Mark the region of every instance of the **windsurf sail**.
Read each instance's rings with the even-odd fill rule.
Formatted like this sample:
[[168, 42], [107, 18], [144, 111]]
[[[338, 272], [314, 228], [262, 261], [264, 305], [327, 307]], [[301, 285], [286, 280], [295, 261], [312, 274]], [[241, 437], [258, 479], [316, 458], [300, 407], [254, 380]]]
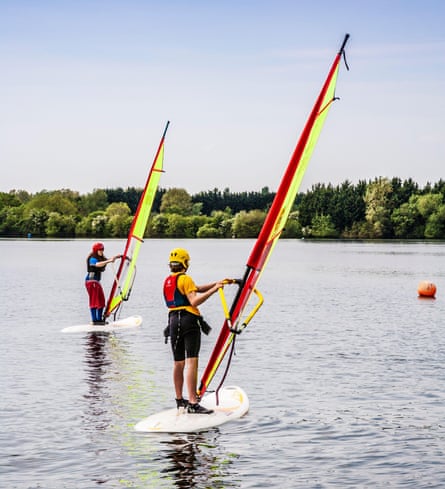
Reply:
[[[311, 156], [332, 102], [336, 100], [335, 90], [339, 67], [349, 35], [347, 33], [331, 67], [326, 80], [311, 112], [282, 179], [273, 202], [249, 257], [243, 278], [236, 281], [239, 287], [229, 310], [226, 302], [223, 290], [220, 288], [220, 293], [225, 319], [221, 330], [202, 376], [198, 390], [198, 395], [203, 396], [231, 345], [233, 351], [236, 335], [243, 331], [263, 303], [263, 299], [256, 286], [267, 262], [284, 228]], [[259, 299], [254, 307], [243, 321], [243, 312], [253, 293]], [[220, 385], [224, 382], [225, 374]]]
[[131, 225], [126, 244], [118, 269], [116, 273], [105, 310], [105, 318], [113, 314], [115, 318], [123, 302], [129, 298], [136, 275], [136, 264], [153, 203], [156, 193], [163, 168], [164, 152], [164, 143], [167, 130], [170, 122], [168, 121], [165, 128], [137, 208]]

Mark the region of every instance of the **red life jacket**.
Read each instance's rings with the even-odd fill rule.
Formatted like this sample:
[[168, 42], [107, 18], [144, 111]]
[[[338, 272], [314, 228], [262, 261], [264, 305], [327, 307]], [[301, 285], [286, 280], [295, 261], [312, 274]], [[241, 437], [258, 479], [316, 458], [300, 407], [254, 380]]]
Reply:
[[164, 297], [166, 304], [168, 308], [175, 308], [189, 306], [190, 303], [186, 295], [182, 294], [179, 290], [177, 286], [178, 277], [184, 273], [177, 274], [168, 276], [165, 280], [163, 289]]

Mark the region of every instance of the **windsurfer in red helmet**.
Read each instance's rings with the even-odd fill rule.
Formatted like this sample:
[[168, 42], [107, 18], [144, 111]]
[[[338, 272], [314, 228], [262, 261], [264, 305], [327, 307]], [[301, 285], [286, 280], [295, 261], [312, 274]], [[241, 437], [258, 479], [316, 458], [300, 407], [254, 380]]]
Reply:
[[[177, 408], [186, 408], [188, 413], [203, 414], [209, 414], [214, 411], [205, 408], [198, 403], [197, 390], [198, 362], [201, 340], [201, 330], [208, 335], [210, 328], [201, 316], [197, 307], [224, 286], [224, 282], [220, 281], [200, 286], [196, 285], [190, 276], [186, 274], [189, 264], [190, 257], [187, 251], [181, 248], [175, 248], [170, 252], [169, 265], [171, 274], [166, 278], [163, 289], [165, 301], [169, 311], [168, 326], [165, 332], [166, 338], [170, 336], [174, 361], [173, 376]], [[183, 399], [183, 392], [184, 382], [190, 399]]]
[[106, 265], [115, 261], [116, 259], [121, 258], [121, 255], [117, 255], [110, 259], [107, 259], [104, 255], [104, 247], [103, 243], [98, 242], [93, 244], [92, 250], [87, 258], [87, 274], [85, 279], [85, 283], [89, 298], [89, 305], [91, 313], [92, 324], [106, 324], [103, 315], [105, 304], [105, 298], [103, 289], [100, 283], [102, 273], [105, 269]]

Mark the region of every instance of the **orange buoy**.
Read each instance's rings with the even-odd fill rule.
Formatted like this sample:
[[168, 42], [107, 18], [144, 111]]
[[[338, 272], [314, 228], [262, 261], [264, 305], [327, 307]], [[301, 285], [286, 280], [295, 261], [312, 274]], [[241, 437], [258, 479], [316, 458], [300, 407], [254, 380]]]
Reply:
[[436, 285], [428, 281], [421, 281], [418, 286], [417, 292], [420, 297], [429, 297], [434, 298], [436, 293]]

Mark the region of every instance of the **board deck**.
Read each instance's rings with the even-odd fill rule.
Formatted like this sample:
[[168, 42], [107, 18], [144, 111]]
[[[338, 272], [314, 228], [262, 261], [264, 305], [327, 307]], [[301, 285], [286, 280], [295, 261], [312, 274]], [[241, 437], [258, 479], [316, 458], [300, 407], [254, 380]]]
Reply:
[[134, 315], [119, 320], [110, 322], [104, 325], [98, 325], [86, 324], [67, 327], [61, 330], [62, 333], [71, 333], [94, 332], [113, 332], [128, 329], [135, 328], [141, 326], [142, 322], [142, 317], [138, 315]]
[[197, 432], [209, 429], [239, 418], [246, 414], [249, 408], [249, 400], [244, 390], [237, 386], [226, 386], [220, 390], [218, 395], [219, 405], [216, 404], [216, 397], [215, 393], [210, 393], [204, 396], [200, 403], [204, 407], [215, 410], [212, 414], [188, 414], [184, 408], [178, 409], [174, 408], [154, 414], [142, 420], [135, 425], [134, 429], [139, 432], [154, 433], [158, 432], [179, 433]]

